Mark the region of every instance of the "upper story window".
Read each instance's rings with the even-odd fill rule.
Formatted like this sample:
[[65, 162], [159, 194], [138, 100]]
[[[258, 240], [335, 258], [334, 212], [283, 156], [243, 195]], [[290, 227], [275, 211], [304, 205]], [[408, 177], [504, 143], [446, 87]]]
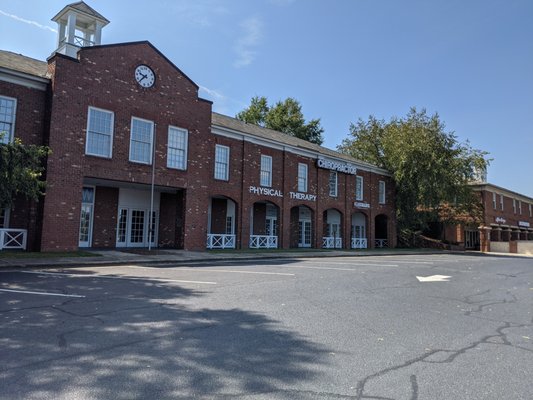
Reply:
[[496, 193], [494, 192], [493, 191], [492, 196], [493, 209], [496, 209], [497, 208]]
[[188, 134], [187, 130], [175, 127], [169, 126], [168, 132], [167, 155], [167, 167], [176, 169], [185, 170], [187, 167], [187, 154]]
[[114, 113], [110, 111], [89, 107], [88, 112], [88, 117], [85, 154], [108, 158], [112, 158], [113, 133], [114, 121]]
[[529, 204], [529, 217], [533, 217], [533, 208], [532, 204]]
[[386, 200], [386, 186], [384, 181], [379, 181], [379, 189], [378, 198], [379, 204], [385, 204]]
[[130, 161], [147, 164], [151, 164], [152, 160], [154, 123], [151, 121], [141, 119], [133, 117], [131, 125], [130, 148]]
[[519, 214], [522, 215], [522, 203], [519, 199], [518, 204], [518, 206]]
[[0, 143], [4, 143], [6, 144], [12, 141], [14, 136], [14, 129], [16, 110], [16, 99], [0, 96]]
[[298, 166], [298, 191], [301, 192], [307, 192], [308, 186], [308, 165], [303, 163], [299, 163]]
[[504, 197], [502, 193], [500, 196], [500, 208], [503, 212], [504, 208]]
[[355, 196], [357, 201], [362, 201], [363, 199], [363, 182], [364, 184], [363, 177], [361, 176], [356, 176], [356, 181]]
[[337, 197], [338, 193], [338, 176], [337, 172], [333, 171], [330, 171], [329, 182], [329, 195], [332, 197]]
[[266, 187], [271, 187], [272, 185], [272, 157], [270, 156], [265, 155], [261, 155], [260, 178], [260, 185]]
[[229, 155], [230, 151], [229, 147], [220, 145], [216, 145], [215, 152], [215, 163], [214, 178], [221, 180], [229, 180]]
[[513, 206], [513, 213], [516, 214], [516, 200], [514, 199], [512, 200]]

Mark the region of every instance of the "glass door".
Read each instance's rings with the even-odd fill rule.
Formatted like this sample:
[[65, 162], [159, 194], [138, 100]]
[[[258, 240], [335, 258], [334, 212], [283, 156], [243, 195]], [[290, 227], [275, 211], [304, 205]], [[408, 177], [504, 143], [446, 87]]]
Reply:
[[94, 202], [94, 187], [84, 187], [82, 190], [82, 198], [80, 218], [79, 241], [79, 247], [91, 247], [92, 231], [93, 216]]
[[307, 247], [305, 248], [311, 247], [311, 221], [301, 220], [299, 222], [299, 242], [298, 246], [301, 247]]

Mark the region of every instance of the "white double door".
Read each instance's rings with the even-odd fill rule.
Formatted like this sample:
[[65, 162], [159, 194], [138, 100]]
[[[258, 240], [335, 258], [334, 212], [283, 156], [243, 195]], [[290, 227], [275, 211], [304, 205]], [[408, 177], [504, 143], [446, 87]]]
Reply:
[[119, 196], [119, 203], [117, 223], [117, 247], [147, 247], [150, 245], [155, 246], [157, 243], [159, 204], [159, 193], [155, 193], [152, 214], [150, 217], [150, 192], [127, 189], [121, 189]]

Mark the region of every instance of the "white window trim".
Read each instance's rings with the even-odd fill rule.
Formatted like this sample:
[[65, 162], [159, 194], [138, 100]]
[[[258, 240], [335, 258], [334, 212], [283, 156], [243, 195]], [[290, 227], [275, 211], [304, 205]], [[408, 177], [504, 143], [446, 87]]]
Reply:
[[518, 200], [518, 205], [519, 215], [522, 215], [522, 204], [521, 200]]
[[[229, 181], [229, 173], [230, 153], [230, 147], [228, 146], [216, 144], [215, 146], [214, 173], [213, 172], [214, 179], [222, 181]], [[225, 163], [226, 165], [225, 172], [225, 176], [224, 178], [220, 178], [216, 176], [217, 153], [216, 149], [219, 148], [223, 148], [227, 149], [227, 158]]]
[[[381, 179], [378, 184], [378, 203], [381, 204], [386, 204], [386, 185], [385, 181], [381, 181]], [[381, 195], [381, 186], [383, 186], [383, 200], [382, 202]]]
[[[148, 165], [151, 165], [153, 160], [153, 146], [155, 130], [155, 125], [153, 121], [136, 117], [132, 117], [131, 119], [130, 130], [130, 140], [129, 157], [129, 161], [131, 162]], [[150, 149], [149, 155], [149, 162], [134, 160], [132, 160], [132, 135], [133, 121], [136, 120], [146, 122], [150, 124], [151, 126]]]
[[[260, 186], [267, 187], [272, 187], [272, 170], [273, 168], [272, 157], [267, 155], [261, 155], [260, 176]], [[269, 181], [265, 184], [264, 185], [262, 181], [263, 171], [269, 172], [268, 173]], [[268, 160], [269, 160], [269, 169], [263, 169], [263, 159]]]
[[[179, 170], [187, 170], [188, 160], [188, 138], [189, 134], [187, 129], [182, 128], [174, 126], [169, 126], [168, 128], [167, 141], [167, 168]], [[183, 168], [169, 165], [168, 149], [170, 148], [169, 143], [171, 129], [173, 129], [184, 133], [185, 135], [184, 146], [184, 163]], [[176, 148], [176, 149], [181, 150], [183, 149]]]
[[[338, 197], [338, 173], [335, 171], [330, 171], [330, 176], [328, 181], [329, 191], [329, 196], [332, 197]], [[335, 183], [334, 190], [332, 190], [331, 183], [331, 178], [334, 174], [335, 178]]]
[[496, 192], [491, 193], [493, 194], [492, 198], [493, 202], [493, 209], [496, 210], [497, 208], [496, 193]]
[[2, 223], [4, 224], [3, 227], [0, 228], [4, 229], [9, 228], [10, 216], [10, 208], [3, 208], [3, 210], [4, 214]]
[[511, 200], [513, 201], [513, 212], [515, 215], [517, 211], [516, 206], [516, 199]]
[[0, 98], [3, 98], [9, 100], [14, 101], [13, 118], [13, 122], [11, 128], [11, 132], [8, 132], [9, 136], [10, 134], [9, 140], [5, 143], [11, 143], [14, 141], [15, 135], [15, 130], [17, 111], [17, 98], [14, 98], [2, 95]]
[[[363, 201], [364, 195], [364, 180], [363, 176], [360, 176], [356, 175], [356, 181], [355, 196], [357, 201]], [[359, 180], [360, 182], [360, 196], [358, 196], [357, 189]]]
[[[86, 134], [85, 141], [85, 154], [87, 155], [104, 158], [108, 159], [112, 158], [113, 149], [114, 129], [114, 112], [112, 111], [99, 108], [91, 106], [88, 107], [87, 120]], [[111, 114], [111, 122], [110, 143], [109, 156], [93, 153], [89, 152], [89, 140], [88, 140], [90, 121], [90, 111], [92, 110], [100, 111]]]
[[533, 207], [531, 203], [529, 205], [529, 217], [533, 217]]
[[[298, 192], [307, 192], [308, 190], [308, 165], [304, 163], [298, 163], [298, 177], [297, 181], [298, 185]], [[302, 166], [305, 171], [305, 176], [301, 176], [300, 174]], [[302, 180], [303, 182], [303, 187], [300, 186], [300, 181]]]
[[504, 198], [503, 194], [500, 194], [500, 210], [503, 211], [504, 209]]

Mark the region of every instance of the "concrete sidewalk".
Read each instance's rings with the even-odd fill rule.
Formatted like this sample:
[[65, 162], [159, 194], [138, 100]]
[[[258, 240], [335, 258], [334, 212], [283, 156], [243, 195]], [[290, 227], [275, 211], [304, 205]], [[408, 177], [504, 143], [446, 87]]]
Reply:
[[58, 257], [50, 257], [49, 253], [43, 258], [8, 257], [4, 258], [0, 257], [0, 268], [62, 267], [119, 265], [152, 264], [170, 264], [175, 265], [201, 263], [220, 261], [238, 261], [265, 259], [309, 258], [332, 257], [398, 256], [409, 255], [456, 254], [499, 256], [521, 256], [515, 254], [468, 252], [460, 252], [426, 249], [380, 249], [358, 250], [305, 250], [297, 249], [286, 251], [268, 250], [255, 252], [234, 250], [206, 251], [197, 252], [181, 250], [170, 250], [157, 249], [150, 251], [141, 248], [140, 250], [90, 250], [85, 252], [94, 254], [94, 256]]

